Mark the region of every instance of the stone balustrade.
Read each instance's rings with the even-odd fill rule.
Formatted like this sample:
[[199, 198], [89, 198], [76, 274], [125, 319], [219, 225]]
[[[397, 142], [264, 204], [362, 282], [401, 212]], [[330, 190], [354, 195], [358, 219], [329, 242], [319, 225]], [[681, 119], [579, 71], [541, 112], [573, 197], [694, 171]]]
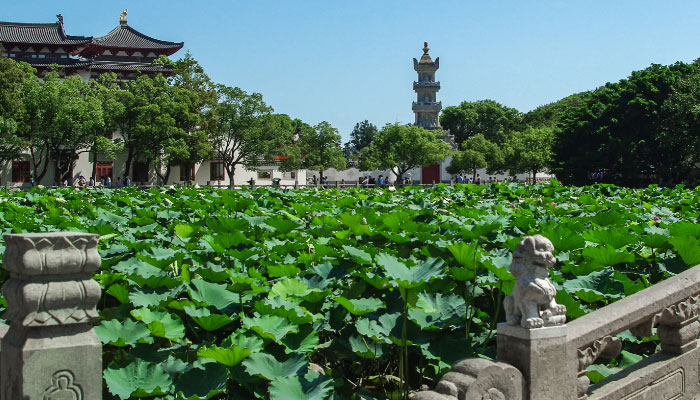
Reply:
[[[700, 350], [697, 339], [700, 332], [700, 265], [566, 324], [563, 320], [563, 308], [554, 301], [555, 290], [548, 280], [546, 268], [553, 265], [551, 242], [542, 236], [524, 237], [515, 253], [510, 269], [517, 279], [513, 294], [505, 299], [507, 322], [499, 324], [497, 335], [497, 361], [474, 359], [458, 362], [433, 390], [418, 393], [413, 400], [480, 399], [579, 400], [647, 400], [700, 399]], [[655, 329], [660, 343], [660, 351], [594, 385], [590, 385], [585, 369], [601, 357], [610, 358], [621, 354], [621, 342], [616, 335], [628, 330], [637, 337], [652, 337]]]
[[4, 266], [10, 273], [10, 278], [1, 288], [7, 303], [7, 310], [4, 316], [10, 326], [0, 325], [0, 400], [98, 400], [102, 398], [102, 345], [91, 325], [99, 319], [96, 309], [101, 293], [100, 285], [92, 279], [93, 273], [99, 269], [101, 261], [97, 249], [98, 235], [82, 233], [62, 233], [22, 234], [5, 235], [6, 250], [3, 259]]

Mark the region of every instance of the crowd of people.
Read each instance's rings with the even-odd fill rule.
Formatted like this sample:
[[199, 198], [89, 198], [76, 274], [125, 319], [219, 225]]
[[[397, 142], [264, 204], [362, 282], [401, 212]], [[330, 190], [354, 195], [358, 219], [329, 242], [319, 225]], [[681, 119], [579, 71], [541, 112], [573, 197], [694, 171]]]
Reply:
[[[75, 179], [65, 179], [60, 183], [57, 179], [54, 183], [54, 186], [75, 187], [81, 188], [90, 187], [100, 186], [109, 188], [116, 187], [118, 188], [131, 186], [132, 184], [130, 177], [126, 176], [123, 180], [120, 175], [114, 183], [110, 175], [102, 175], [99, 181], [97, 181], [91, 176], [88, 180], [84, 175], [80, 175]], [[30, 180], [30, 187], [34, 187], [35, 183], [33, 176]]]

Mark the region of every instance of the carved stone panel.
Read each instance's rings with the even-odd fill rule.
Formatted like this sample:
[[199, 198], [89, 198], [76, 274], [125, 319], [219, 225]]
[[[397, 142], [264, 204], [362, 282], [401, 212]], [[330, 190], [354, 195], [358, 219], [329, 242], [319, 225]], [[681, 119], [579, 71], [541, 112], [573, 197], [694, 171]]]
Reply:
[[62, 370], [53, 374], [51, 378], [51, 386], [47, 388], [43, 395], [43, 400], [83, 400], [83, 393], [81, 387], [74, 382], [75, 379], [73, 373], [69, 370]]

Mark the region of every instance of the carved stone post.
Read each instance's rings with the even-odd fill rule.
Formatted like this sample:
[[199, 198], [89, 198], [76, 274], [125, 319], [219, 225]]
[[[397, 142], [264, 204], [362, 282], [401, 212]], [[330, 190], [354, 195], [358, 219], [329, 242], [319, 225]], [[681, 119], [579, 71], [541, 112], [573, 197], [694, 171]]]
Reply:
[[497, 360], [515, 366], [522, 374], [524, 381], [528, 383], [527, 393], [524, 399], [535, 400], [545, 399], [552, 400], [560, 400], [569, 399], [575, 389], [567, 379], [566, 371], [568, 367], [567, 350], [567, 331], [565, 326], [558, 326], [530, 329], [519, 326], [511, 326], [505, 323], [499, 323], [497, 334]]
[[8, 306], [5, 316], [11, 327], [1, 342], [0, 363], [0, 400], [51, 400], [68, 399], [89, 400], [102, 398], [102, 346], [91, 325], [99, 318], [95, 308], [101, 293], [98, 283], [92, 279], [92, 275], [100, 266], [101, 261], [97, 249], [98, 235], [82, 233], [54, 233], [5, 235], [6, 251], [3, 258], [4, 267], [10, 272], [10, 278], [3, 286], [2, 290]]

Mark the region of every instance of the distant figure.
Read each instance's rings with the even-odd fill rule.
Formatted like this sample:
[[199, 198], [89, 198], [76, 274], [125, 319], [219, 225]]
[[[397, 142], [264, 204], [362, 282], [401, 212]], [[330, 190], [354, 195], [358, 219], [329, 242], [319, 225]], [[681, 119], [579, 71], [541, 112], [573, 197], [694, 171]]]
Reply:
[[341, 180], [341, 185], [345, 185], [345, 181], [343, 177]]
[[118, 177], [117, 182], [117, 187], [120, 188], [123, 186], [122, 178], [120, 177]]
[[312, 175], [312, 182], [315, 186], [317, 184], [317, 180], [316, 175]]
[[89, 180], [89, 187], [94, 187], [95, 183], [95, 180], [93, 176], [91, 176]]
[[378, 182], [379, 186], [383, 186], [384, 184], [384, 179], [383, 175], [379, 175], [379, 177]]
[[34, 185], [34, 183], [35, 181], [33, 176], [31, 176], [30, 181], [30, 187], [33, 187]]
[[131, 185], [131, 181], [129, 176], [126, 176], [125, 181], [125, 186], [127, 187]]
[[111, 188], [112, 186], [112, 181], [110, 176], [107, 176], [106, 179], [106, 186]]
[[460, 184], [464, 183], [463, 177], [461, 175], [457, 175], [456, 180], [456, 182]]
[[481, 183], [481, 179], [480, 174], [477, 174], [475, 181], [475, 184], [480, 185]]

